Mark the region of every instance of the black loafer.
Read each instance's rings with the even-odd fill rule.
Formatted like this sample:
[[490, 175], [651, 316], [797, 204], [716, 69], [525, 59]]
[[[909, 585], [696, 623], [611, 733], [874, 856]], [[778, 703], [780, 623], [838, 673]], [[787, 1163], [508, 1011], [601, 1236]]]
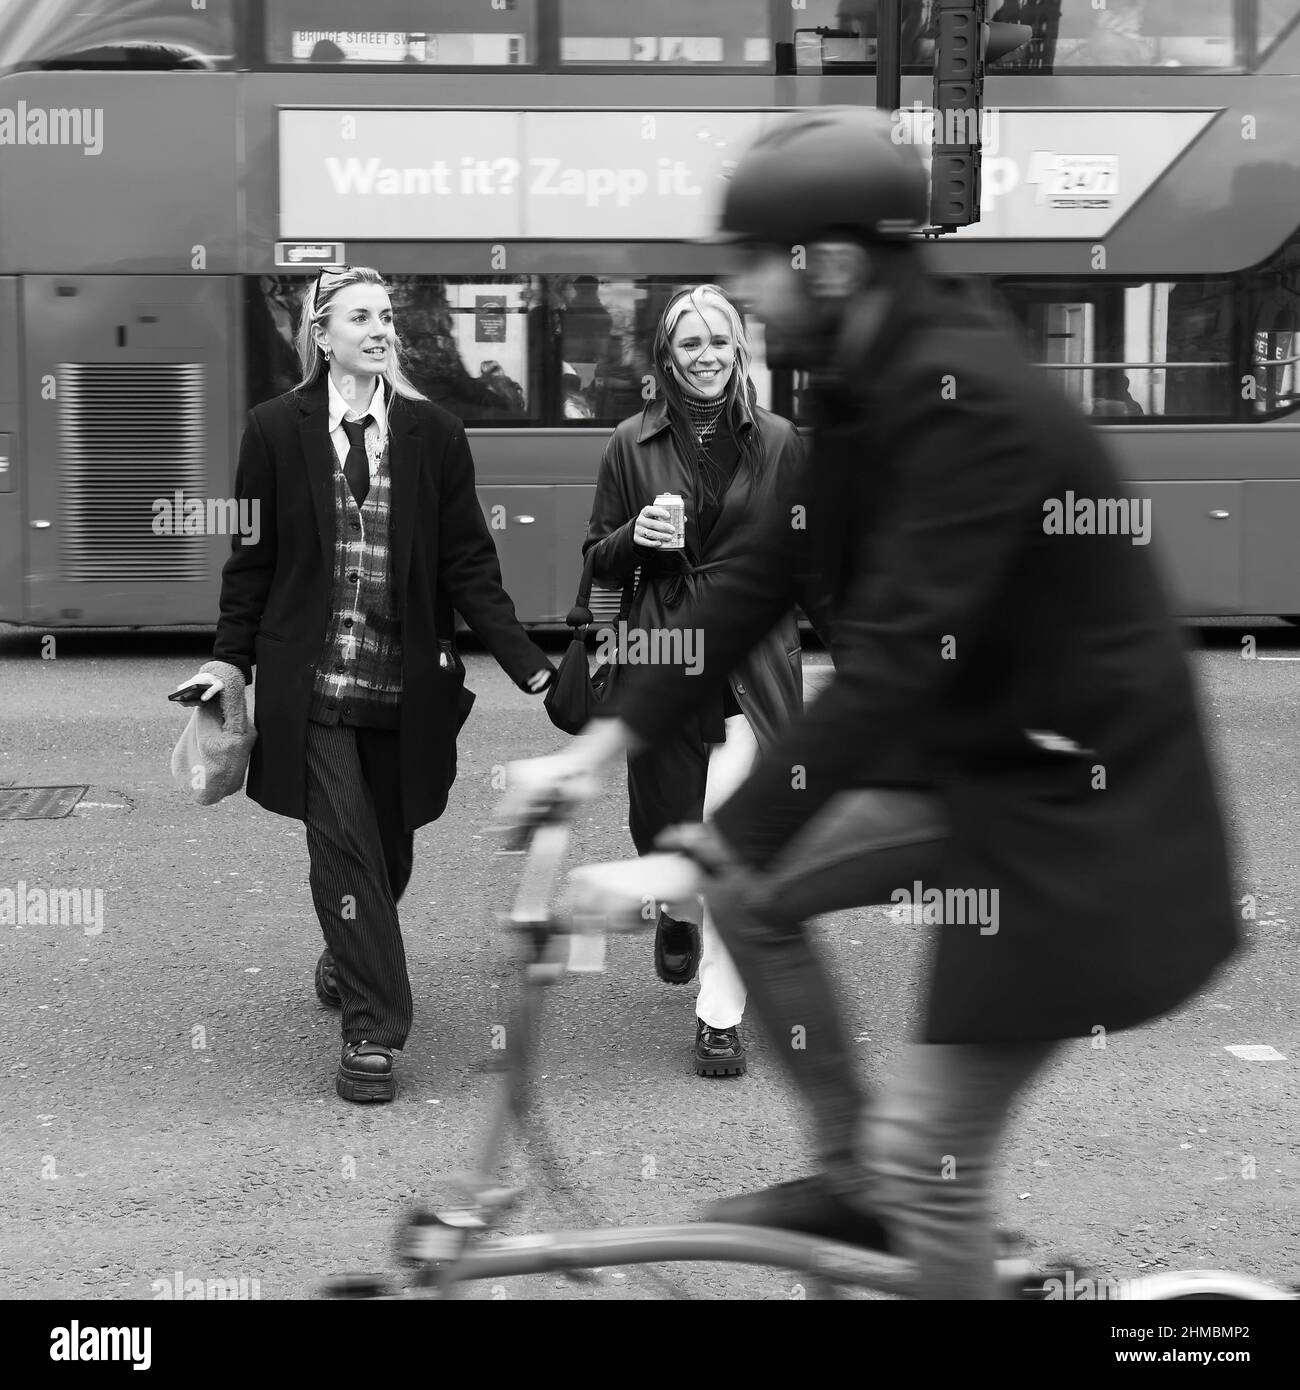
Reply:
[[315, 970], [314, 978], [315, 990], [322, 1004], [332, 1008], [341, 1008], [341, 995], [337, 987], [334, 958], [328, 948], [319, 957]]
[[794, 1231], [891, 1253], [891, 1244], [883, 1224], [872, 1214], [848, 1203], [833, 1190], [823, 1174], [708, 1204], [702, 1215], [702, 1220]]
[[714, 1029], [697, 1017], [697, 1028], [694, 1067], [697, 1075], [714, 1077], [744, 1075], [747, 1068], [745, 1049], [739, 1038], [738, 1028]]
[[681, 922], [671, 918], [661, 911], [656, 929], [654, 955], [656, 972], [659, 979], [668, 984], [683, 985], [694, 979], [698, 971], [702, 948], [701, 928], [689, 922]]
[[344, 1043], [336, 1081], [338, 1094], [346, 1100], [356, 1102], [376, 1102], [391, 1101], [395, 1094], [392, 1048], [364, 1040], [358, 1043]]

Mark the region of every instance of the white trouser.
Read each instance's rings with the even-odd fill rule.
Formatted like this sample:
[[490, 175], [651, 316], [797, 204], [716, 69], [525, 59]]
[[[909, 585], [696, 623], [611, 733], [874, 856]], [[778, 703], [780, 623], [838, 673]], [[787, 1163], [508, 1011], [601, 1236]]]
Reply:
[[[746, 997], [746, 990], [717, 934], [708, 911], [696, 901], [665, 906], [665, 911], [677, 920], [702, 921], [702, 954], [698, 973], [699, 987], [696, 1009], [697, 1016], [712, 1028], [736, 1027], [742, 1018]], [[708, 765], [703, 813], [705, 819], [737, 790], [750, 771], [758, 750], [757, 742], [747, 719], [742, 713], [725, 719], [725, 743], [713, 746]]]
[[[691, 904], [664, 905], [666, 913], [677, 920], [699, 922], [702, 916], [702, 945], [696, 1013], [710, 1028], [736, 1027], [742, 1019], [747, 992], [713, 925], [709, 912], [697, 899]], [[757, 741], [744, 714], [725, 719], [725, 743], [713, 746], [707, 770], [703, 814], [705, 820], [738, 789], [748, 776], [758, 753]], [[819, 665], [803, 670], [803, 697], [806, 707], [818, 696], [834, 676], [830, 665]]]

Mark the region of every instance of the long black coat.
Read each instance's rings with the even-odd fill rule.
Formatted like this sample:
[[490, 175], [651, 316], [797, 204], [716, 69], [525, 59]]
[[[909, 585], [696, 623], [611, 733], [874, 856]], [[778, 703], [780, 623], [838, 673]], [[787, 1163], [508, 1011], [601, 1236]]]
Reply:
[[[682, 627], [682, 607], [670, 608], [667, 597], [677, 575], [687, 574], [685, 594], [706, 595], [733, 557], [753, 510], [771, 505], [791, 483], [804, 458], [804, 445], [792, 423], [757, 407], [741, 431], [758, 430], [761, 451], [753, 483], [743, 462], [738, 464], [707, 542], [702, 546], [697, 525], [698, 478], [673, 441], [666, 403], [655, 399], [638, 414], [622, 421], [609, 439], [598, 475], [591, 519], [583, 548], [584, 556], [594, 550], [593, 577], [614, 587], [627, 583], [639, 566], [641, 573], [628, 615], [629, 628], [655, 629]], [[740, 655], [734, 670], [723, 673], [761, 744], [768, 744], [802, 708], [801, 647], [792, 605], [753, 649]], [[666, 491], [686, 499], [685, 551], [671, 552], [636, 545], [632, 536], [640, 510]], [[704, 632], [704, 661], [712, 664], [714, 632]]]
[[[875, 344], [827, 402], [808, 470], [795, 493], [814, 517], [806, 551], [779, 514], [716, 583], [698, 620], [719, 634], [705, 686], [789, 603], [792, 571], [815, 564], [834, 598], [835, 679], [714, 818], [718, 829], [752, 865], [763, 866], [837, 791], [901, 782], [934, 786], [947, 806], [952, 838], [930, 887], [999, 891], [998, 931], [983, 935], [975, 925], [937, 925], [925, 1039], [933, 1043], [1047, 1040], [1127, 1027], [1167, 1012], [1202, 987], [1238, 941], [1227, 849], [1187, 661], [1147, 547], [1124, 535], [1046, 534], [1046, 503], [1128, 496], [1095, 431], [1022, 356], [1003, 325], [956, 290], [922, 282], [902, 289]], [[632, 675], [613, 707], [645, 740], [663, 736], [703, 692], [667, 669]], [[1073, 741], [1079, 753], [1044, 751], [1026, 732], [1045, 731]]]
[[[314, 672], [326, 640], [333, 599], [336, 455], [328, 431], [328, 388], [324, 374], [311, 387], [260, 404], [251, 411], [237, 464], [236, 495], [260, 504], [260, 539], [253, 547], [236, 539], [224, 568], [214, 657], [256, 674], [255, 720], [259, 735], [249, 767], [248, 795], [271, 812], [304, 819], [306, 738]], [[464, 666], [440, 667], [438, 638], [452, 638], [455, 608], [521, 690], [534, 673], [553, 665], [525, 634], [502, 584], [497, 554], [478, 503], [471, 455], [461, 422], [437, 406], [388, 395], [393, 577], [402, 631], [401, 759], [403, 816], [409, 830], [440, 816], [456, 773], [456, 734], [474, 696], [464, 688]]]
[[[698, 525], [700, 479], [674, 442], [666, 403], [657, 399], [618, 425], [607, 444], [597, 481], [593, 510], [582, 552], [593, 555], [593, 578], [612, 586], [626, 585], [639, 567], [640, 575], [628, 612], [628, 628], [646, 631], [686, 628], [681, 616], [684, 596], [706, 594], [745, 537], [747, 516], [756, 508], [770, 507], [789, 485], [804, 458], [803, 442], [791, 422], [756, 407], [740, 427], [743, 439], [756, 430], [759, 448], [753, 479], [743, 460], [738, 463], [707, 540], [702, 543]], [[646, 853], [663, 827], [702, 816], [708, 765], [707, 738], [722, 738], [722, 692], [715, 690], [712, 709], [703, 720], [687, 716], [653, 753], [629, 763], [629, 825], [638, 849]], [[768, 746], [802, 709], [802, 659], [798, 629], [791, 607], [727, 674], [729, 686], [761, 746]], [[637, 545], [632, 537], [639, 512], [664, 491], [682, 496], [686, 514], [684, 551], [667, 551]], [[705, 627], [700, 655], [705, 669], [716, 660], [718, 634]]]

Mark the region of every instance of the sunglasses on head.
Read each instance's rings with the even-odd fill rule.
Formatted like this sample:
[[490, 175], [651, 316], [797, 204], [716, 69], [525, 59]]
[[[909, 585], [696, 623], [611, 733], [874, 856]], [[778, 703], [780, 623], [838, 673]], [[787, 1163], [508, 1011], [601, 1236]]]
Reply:
[[351, 272], [353, 268], [349, 265], [339, 264], [328, 264], [320, 266], [314, 288], [317, 293], [321, 289], [326, 276], [338, 277]]

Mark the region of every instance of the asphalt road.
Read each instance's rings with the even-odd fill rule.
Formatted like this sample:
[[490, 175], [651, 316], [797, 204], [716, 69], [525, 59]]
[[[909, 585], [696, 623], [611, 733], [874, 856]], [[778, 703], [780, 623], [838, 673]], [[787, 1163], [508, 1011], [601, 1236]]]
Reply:
[[[83, 803], [67, 819], [0, 822], [0, 885], [101, 889], [104, 927], [0, 926], [0, 1067], [5, 1075], [0, 1163], [8, 1199], [0, 1210], [0, 1298], [152, 1298], [164, 1280], [246, 1279], [263, 1299], [309, 1297], [332, 1271], [395, 1271], [389, 1243], [402, 1212], [449, 1196], [448, 1176], [470, 1165], [494, 1096], [492, 1029], [508, 1021], [512, 974], [494, 914], [510, 901], [516, 862], [493, 855], [494, 767], [564, 744], [537, 702], [518, 692], [484, 654], [466, 657], [478, 704], [461, 740], [459, 778], [444, 820], [417, 833], [415, 873], [401, 909], [417, 1009], [394, 1104], [363, 1108], [337, 1099], [338, 1017], [316, 1003], [311, 972], [322, 943], [309, 896], [303, 828], [238, 797], [209, 810], [192, 806], [171, 784], [168, 757], [186, 716], [163, 697], [206, 656], [205, 637], [191, 633], [58, 634], [55, 659], [41, 659], [41, 634], [0, 628], [0, 785], [89, 784]], [[1204, 625], [1191, 634], [1240, 860], [1241, 894], [1255, 898], [1250, 951], [1175, 1017], [1141, 1030], [1072, 1045], [1022, 1110], [995, 1187], [1000, 1220], [1026, 1233], [1031, 1255], [1070, 1254], [1112, 1275], [1182, 1268], [1229, 1268], [1284, 1282], [1300, 1279], [1297, 1231], [1298, 881], [1300, 631], [1263, 621]], [[649, 936], [612, 938], [605, 974], [568, 976], [550, 992], [540, 1071], [539, 1113], [570, 1190], [551, 1192], [512, 1146], [507, 1173], [530, 1187], [509, 1229], [681, 1221], [708, 1199], [798, 1176], [809, 1165], [799, 1114], [766, 1045], [750, 1028], [751, 1074], [742, 1080], [698, 1080], [691, 1069], [694, 988], [672, 989], [654, 978]], [[916, 1019], [920, 933], [874, 908], [825, 918], [819, 932], [852, 1018], [865, 1076], [880, 1077]], [[755, 1268], [677, 1265], [659, 1270], [698, 1298], [797, 1298], [794, 1277]], [[547, 1275], [478, 1286], [471, 1297], [654, 1298], [664, 1294], [647, 1270], [603, 1271], [595, 1291]], [[575, 859], [623, 858], [631, 853], [621, 783], [576, 825]], [[1225, 1049], [1242, 1044], [1275, 1048], [1280, 1059], [1247, 1061]], [[1243, 635], [1256, 634], [1261, 661], [1241, 659]]]

